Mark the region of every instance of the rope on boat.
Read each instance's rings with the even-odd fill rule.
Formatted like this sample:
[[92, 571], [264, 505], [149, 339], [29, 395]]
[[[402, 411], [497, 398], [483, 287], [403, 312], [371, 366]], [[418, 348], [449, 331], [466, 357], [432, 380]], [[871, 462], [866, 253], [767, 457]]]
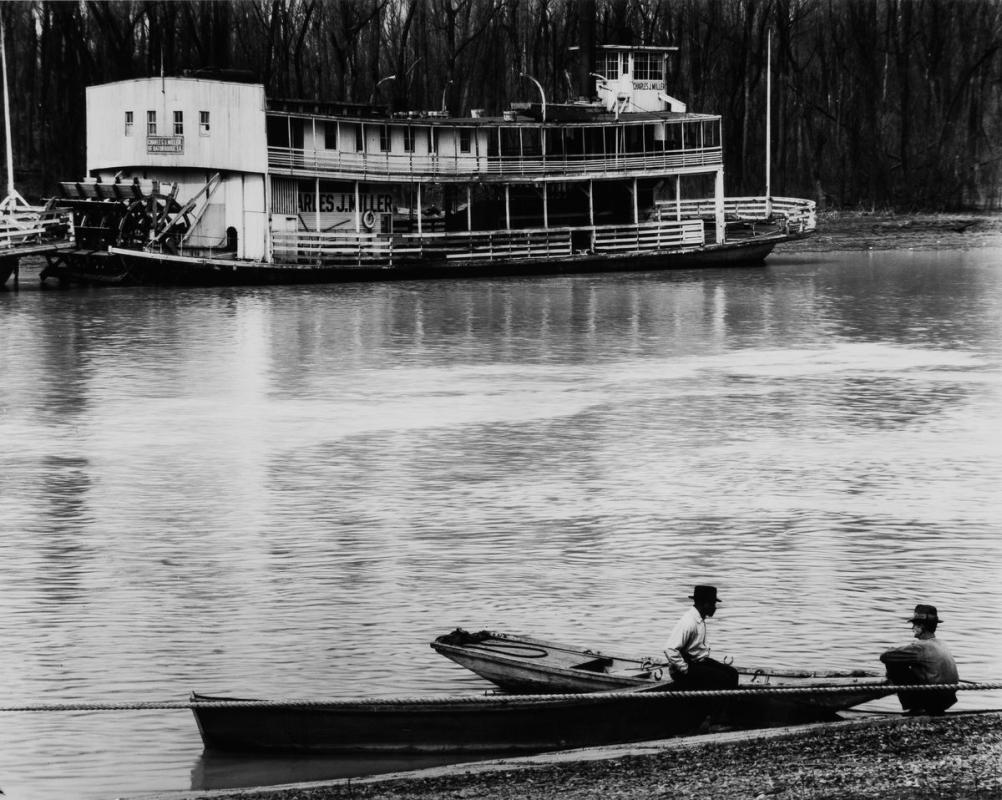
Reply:
[[536, 646], [516, 643], [510, 643], [499, 641], [491, 641], [489, 642], [480, 642], [475, 645], [478, 650], [485, 650], [491, 652], [496, 652], [517, 658], [532, 659], [545, 657], [549, 655], [549, 651], [545, 648]]
[[865, 683], [841, 686], [811, 687], [772, 687], [708, 690], [630, 692], [626, 691], [569, 694], [436, 696], [323, 699], [233, 700], [195, 700], [184, 702], [154, 702], [38, 704], [0, 707], [0, 712], [56, 712], [219, 709], [292, 707], [299, 708], [333, 708], [364, 705], [385, 706], [406, 704], [420, 706], [481, 704], [485, 703], [503, 705], [513, 703], [546, 705], [603, 703], [612, 700], [677, 699], [793, 695], [818, 695], [862, 693], [892, 694], [902, 691], [938, 692], [951, 691], [981, 691], [1002, 689], [1002, 682], [902, 685], [883, 683]]

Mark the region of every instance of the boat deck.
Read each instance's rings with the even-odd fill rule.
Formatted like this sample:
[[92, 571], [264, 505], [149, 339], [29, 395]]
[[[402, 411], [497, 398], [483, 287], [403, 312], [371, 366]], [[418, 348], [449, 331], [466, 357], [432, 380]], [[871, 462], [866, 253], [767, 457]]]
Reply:
[[43, 257], [50, 259], [73, 250], [73, 243], [66, 241], [57, 242], [13, 244], [7, 247], [0, 241], [0, 289], [5, 288], [8, 282], [12, 280], [12, 285], [15, 290], [19, 287], [20, 277], [20, 259], [27, 257]]

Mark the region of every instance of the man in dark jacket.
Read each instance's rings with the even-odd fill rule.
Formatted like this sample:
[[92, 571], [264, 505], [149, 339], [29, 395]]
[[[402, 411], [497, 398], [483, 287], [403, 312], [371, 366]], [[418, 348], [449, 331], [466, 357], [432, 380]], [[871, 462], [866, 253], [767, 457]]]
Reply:
[[[959, 678], [955, 660], [945, 645], [934, 635], [940, 620], [935, 606], [919, 604], [908, 621], [912, 623], [914, 640], [907, 644], [887, 651], [879, 657], [886, 666], [888, 679], [893, 683], [907, 685], [934, 684], [953, 684], [958, 682]], [[957, 702], [955, 691], [942, 692], [898, 692], [899, 699], [906, 714], [940, 714]]]

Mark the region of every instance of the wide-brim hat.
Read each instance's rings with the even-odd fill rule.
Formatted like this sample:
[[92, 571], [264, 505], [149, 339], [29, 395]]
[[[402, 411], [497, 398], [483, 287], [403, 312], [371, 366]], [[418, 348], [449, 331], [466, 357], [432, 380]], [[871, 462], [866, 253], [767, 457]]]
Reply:
[[918, 604], [915, 608], [913, 615], [906, 620], [909, 622], [914, 623], [918, 622], [923, 623], [933, 622], [938, 624], [943, 622], [938, 616], [937, 609], [934, 605]]
[[718, 603], [722, 602], [718, 596], [716, 587], [708, 585], [695, 585], [693, 594], [688, 597], [697, 603], [708, 602], [714, 602]]

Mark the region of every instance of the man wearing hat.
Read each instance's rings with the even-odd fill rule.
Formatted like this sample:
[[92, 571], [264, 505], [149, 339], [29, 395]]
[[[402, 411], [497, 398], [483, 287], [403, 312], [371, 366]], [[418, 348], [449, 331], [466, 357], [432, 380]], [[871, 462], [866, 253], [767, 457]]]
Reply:
[[[935, 606], [920, 604], [915, 606], [914, 614], [907, 621], [911, 622], [915, 640], [903, 646], [886, 651], [879, 657], [886, 666], [888, 679], [894, 684], [928, 685], [957, 683], [959, 679], [955, 660], [944, 644], [934, 636], [940, 620]], [[958, 700], [954, 691], [944, 692], [898, 692], [899, 699], [907, 715], [941, 714]]]
[[685, 689], [711, 689], [736, 687], [738, 683], [738, 674], [735, 668], [709, 657], [710, 649], [707, 645], [705, 619], [714, 615], [719, 600], [716, 587], [707, 585], [696, 585], [693, 594], [689, 596], [694, 605], [677, 622], [668, 639], [665, 649], [670, 674], [675, 682]]

